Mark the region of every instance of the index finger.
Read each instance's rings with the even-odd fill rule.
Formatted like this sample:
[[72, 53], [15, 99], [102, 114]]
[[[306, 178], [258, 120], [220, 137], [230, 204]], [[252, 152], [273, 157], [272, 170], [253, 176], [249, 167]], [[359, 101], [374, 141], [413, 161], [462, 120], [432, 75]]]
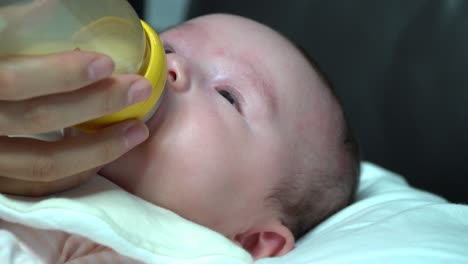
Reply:
[[40, 141], [29, 138], [0, 138], [0, 176], [18, 180], [38, 182], [50, 182], [58, 180], [90, 170], [106, 164], [116, 159], [131, 149], [145, 140], [149, 135], [148, 129], [145, 124], [137, 120], [130, 120], [122, 123], [101, 129], [94, 134], [86, 134], [55, 142], [50, 142]]
[[22, 100], [45, 95], [73, 91], [105, 78], [112, 74], [115, 66], [111, 59], [107, 56], [91, 52], [73, 51], [47, 55], [19, 56], [0, 56], [0, 100], [11, 101]]

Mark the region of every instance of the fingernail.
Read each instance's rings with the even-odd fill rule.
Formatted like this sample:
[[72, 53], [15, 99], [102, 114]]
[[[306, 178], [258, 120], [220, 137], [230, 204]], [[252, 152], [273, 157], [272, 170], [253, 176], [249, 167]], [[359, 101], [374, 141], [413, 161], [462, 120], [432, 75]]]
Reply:
[[89, 66], [88, 69], [88, 76], [91, 81], [97, 81], [109, 76], [113, 73], [114, 69], [114, 64], [112, 60], [107, 57], [100, 57], [92, 62]]
[[150, 82], [146, 79], [142, 78], [132, 84], [129, 90], [128, 96], [128, 100], [129, 104], [133, 104], [144, 100], [150, 97], [152, 93], [152, 87]]
[[126, 144], [129, 149], [130, 149], [146, 140], [146, 139], [149, 135], [149, 132], [146, 126], [142, 123], [135, 121], [133, 121], [125, 131]]

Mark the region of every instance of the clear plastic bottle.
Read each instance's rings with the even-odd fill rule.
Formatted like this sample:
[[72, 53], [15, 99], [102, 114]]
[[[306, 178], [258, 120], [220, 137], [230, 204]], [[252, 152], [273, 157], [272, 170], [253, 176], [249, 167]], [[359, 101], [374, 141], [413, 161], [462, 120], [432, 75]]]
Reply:
[[126, 119], [137, 118], [146, 121], [156, 110], [163, 91], [167, 76], [164, 50], [157, 34], [149, 25], [139, 19], [136, 13], [126, 0], [0, 0], [0, 55], [37, 55], [54, 53], [79, 49], [85, 51], [94, 51], [108, 55], [114, 60], [116, 67], [115, 73], [120, 74], [137, 73], [146, 77], [153, 84], [153, 92], [150, 98], [111, 115], [88, 121], [75, 127], [90, 133], [100, 128]]

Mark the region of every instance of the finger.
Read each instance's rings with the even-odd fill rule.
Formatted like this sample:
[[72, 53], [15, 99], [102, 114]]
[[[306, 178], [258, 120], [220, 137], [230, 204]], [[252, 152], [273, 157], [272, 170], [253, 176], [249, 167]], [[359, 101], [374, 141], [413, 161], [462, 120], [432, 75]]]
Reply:
[[51, 94], [72, 91], [88, 85], [111, 75], [114, 69], [114, 64], [109, 57], [91, 52], [71, 51], [69, 52], [48, 55], [26, 56], [16, 56], [0, 57], [0, 100], [9, 101], [21, 100]]
[[86, 133], [84, 132], [83, 132], [74, 127], [68, 127], [63, 130], [63, 138], [66, 139], [73, 137], [80, 136], [78, 135], [83, 135]]
[[85, 172], [54, 181], [50, 182], [37, 182], [20, 180], [3, 177], [0, 177], [0, 193], [17, 195], [30, 196], [41, 196], [59, 192], [64, 191], [82, 184], [94, 175], [97, 175], [93, 170], [89, 172]]
[[114, 76], [82, 89], [67, 93], [45, 96], [34, 98], [28, 100], [13, 102], [4, 102], [0, 104], [0, 135], [26, 134], [33, 134], [51, 131], [78, 124], [86, 121], [113, 113], [149, 97], [152, 91], [151, 84], [147, 79], [137, 75]]
[[106, 164], [116, 159], [125, 153], [133, 147], [144, 141], [148, 136], [148, 129], [144, 123], [136, 120], [132, 120], [103, 129], [94, 134], [87, 134], [56, 142], [50, 142], [40, 141], [28, 138], [0, 138], [0, 175], [7, 177], [26, 181], [45, 182], [50, 182], [83, 172]]

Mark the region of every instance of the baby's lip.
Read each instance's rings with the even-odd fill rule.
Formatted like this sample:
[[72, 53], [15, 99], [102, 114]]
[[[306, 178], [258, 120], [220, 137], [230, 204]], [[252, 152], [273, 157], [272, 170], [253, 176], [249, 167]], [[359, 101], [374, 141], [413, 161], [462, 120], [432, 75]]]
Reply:
[[159, 104], [160, 104], [158, 108], [154, 114], [146, 123], [151, 133], [155, 130], [156, 130], [159, 125], [163, 119], [165, 115], [167, 106], [167, 102], [168, 98], [167, 93], [168, 93], [167, 88], [169, 87], [164, 87], [164, 91], [159, 99]]

